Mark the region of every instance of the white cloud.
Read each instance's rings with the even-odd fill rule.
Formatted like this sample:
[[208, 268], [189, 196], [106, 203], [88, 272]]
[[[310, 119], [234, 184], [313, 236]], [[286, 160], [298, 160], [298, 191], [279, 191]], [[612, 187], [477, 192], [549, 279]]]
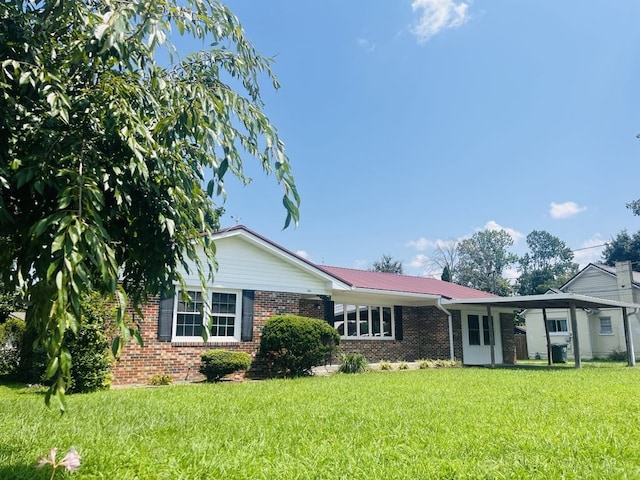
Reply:
[[360, 38], [356, 39], [358, 46], [362, 48], [367, 52], [371, 52], [375, 51], [376, 45], [376, 44], [372, 42], [367, 39], [358, 37]]
[[574, 261], [579, 264], [580, 268], [584, 268], [588, 263], [597, 263], [602, 262], [602, 254], [606, 241], [598, 232], [592, 237], [584, 241], [583, 241], [579, 249], [574, 250]]
[[524, 234], [512, 228], [500, 226], [496, 221], [491, 220], [486, 223], [484, 227], [485, 230], [498, 231], [502, 230], [508, 233], [512, 238], [515, 244], [516, 243], [525, 238]]
[[413, 248], [418, 251], [424, 251], [430, 249], [438, 249], [436, 248], [446, 249], [458, 243], [466, 237], [461, 237], [457, 239], [442, 240], [442, 239], [431, 240], [421, 236], [418, 240], [413, 240], [406, 243], [407, 247]]
[[298, 250], [294, 253], [299, 256], [303, 258], [308, 260], [309, 259], [309, 255], [307, 251], [302, 250]]
[[552, 202], [550, 205], [550, 209], [549, 211], [552, 218], [557, 219], [562, 219], [571, 217], [581, 212], [586, 210], [586, 207], [580, 207], [577, 203], [569, 201], [570, 202], [558, 203]]
[[469, 18], [468, 9], [470, 4], [469, 2], [454, 0], [414, 0], [412, 4], [413, 11], [420, 11], [420, 17], [412, 29], [412, 33], [417, 37], [418, 43], [424, 43], [443, 29], [457, 27], [465, 23]]
[[435, 242], [424, 237], [420, 237], [418, 240], [414, 240], [410, 241], [405, 245], [408, 247], [414, 248], [418, 251], [423, 251], [435, 247]]
[[423, 254], [418, 254], [413, 257], [409, 263], [409, 267], [418, 269], [423, 268], [429, 263], [429, 257]]

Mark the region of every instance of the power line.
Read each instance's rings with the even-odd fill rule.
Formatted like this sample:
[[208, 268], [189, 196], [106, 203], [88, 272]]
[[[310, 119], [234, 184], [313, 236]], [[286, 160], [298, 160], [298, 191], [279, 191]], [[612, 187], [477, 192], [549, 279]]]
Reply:
[[592, 246], [579, 248], [571, 250], [573, 252], [596, 248], [607, 246], [610, 243], [602, 243], [604, 244], [594, 245]]

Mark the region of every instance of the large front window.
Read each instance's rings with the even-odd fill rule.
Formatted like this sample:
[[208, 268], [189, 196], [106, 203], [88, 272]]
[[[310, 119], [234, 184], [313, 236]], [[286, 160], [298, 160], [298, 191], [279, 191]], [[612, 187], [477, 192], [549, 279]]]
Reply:
[[210, 291], [206, 293], [206, 301], [201, 291], [190, 290], [178, 294], [175, 319], [175, 338], [179, 340], [188, 340], [193, 341], [202, 339], [202, 328], [206, 328], [206, 325], [211, 325], [209, 336], [209, 341], [226, 341], [239, 339], [240, 331], [240, 294], [233, 292]]
[[350, 304], [335, 304], [334, 315], [334, 326], [338, 331], [342, 338], [354, 339], [358, 338], [369, 339], [392, 339], [395, 335], [394, 320], [394, 308], [389, 306], [370, 306]]

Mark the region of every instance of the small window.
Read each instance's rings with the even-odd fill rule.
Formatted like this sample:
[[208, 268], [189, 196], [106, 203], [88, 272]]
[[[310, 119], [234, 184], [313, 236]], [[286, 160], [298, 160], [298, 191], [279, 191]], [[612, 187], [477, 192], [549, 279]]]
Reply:
[[468, 315], [468, 325], [469, 345], [481, 345], [480, 338], [480, 330], [479, 315]]
[[613, 329], [612, 324], [611, 317], [601, 317], [599, 318], [600, 328], [600, 335], [613, 335]]
[[567, 319], [548, 319], [547, 321], [548, 331], [551, 333], [557, 333], [568, 332]]

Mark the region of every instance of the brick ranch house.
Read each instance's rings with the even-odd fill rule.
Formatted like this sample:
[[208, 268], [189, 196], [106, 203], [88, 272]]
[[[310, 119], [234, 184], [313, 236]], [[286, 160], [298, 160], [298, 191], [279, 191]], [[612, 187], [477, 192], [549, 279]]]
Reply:
[[[219, 267], [214, 280], [203, 294], [195, 269], [185, 276], [190, 302], [185, 302], [177, 287], [173, 297], [152, 300], [143, 308], [144, 318], [134, 317], [140, 328], [144, 343], [143, 347], [128, 343], [114, 369], [114, 385], [147, 383], [154, 374], [168, 374], [176, 381], [199, 379], [200, 353], [215, 348], [247, 352], [254, 358], [259, 348], [261, 330], [266, 320], [275, 314], [294, 314], [324, 319], [335, 327], [341, 335], [342, 352], [360, 352], [370, 361], [413, 361], [424, 358], [461, 360], [465, 365], [504, 364], [514, 363], [513, 308], [507, 306], [490, 311], [484, 303], [497, 298], [487, 293], [432, 278], [416, 277], [316, 265], [239, 224], [214, 234]], [[203, 321], [202, 312], [206, 308], [205, 314], [214, 317], [210, 341], [203, 342], [200, 332]]]

